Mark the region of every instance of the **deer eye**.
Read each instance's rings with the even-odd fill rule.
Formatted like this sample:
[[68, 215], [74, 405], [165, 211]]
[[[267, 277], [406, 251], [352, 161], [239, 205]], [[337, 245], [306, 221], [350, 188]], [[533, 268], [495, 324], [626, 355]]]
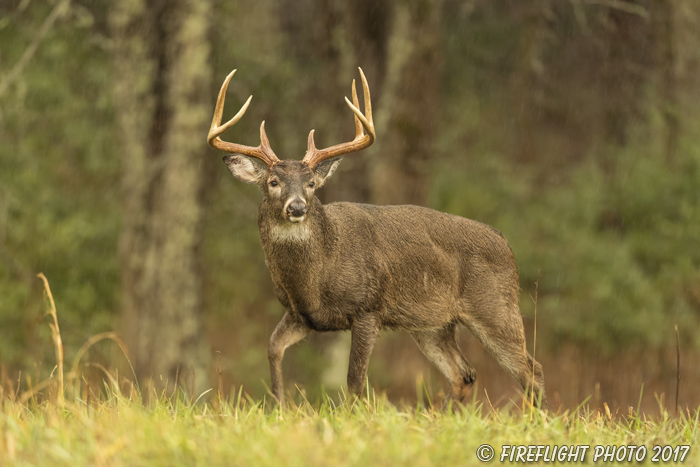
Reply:
[[270, 186], [274, 187], [278, 186], [278, 182], [275, 180], [273, 180], [269, 182]]
[[313, 181], [309, 183], [309, 187], [314, 187], [315, 183]]

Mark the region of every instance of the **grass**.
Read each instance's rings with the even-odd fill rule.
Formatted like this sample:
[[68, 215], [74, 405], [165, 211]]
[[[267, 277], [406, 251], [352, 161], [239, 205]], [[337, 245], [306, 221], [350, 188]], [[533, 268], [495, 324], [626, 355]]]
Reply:
[[[700, 440], [700, 410], [672, 416], [661, 405], [661, 416], [649, 419], [637, 409], [630, 408], [627, 414], [612, 414], [605, 403], [603, 411], [592, 411], [583, 405], [573, 411], [549, 413], [533, 409], [524, 398], [522, 405], [500, 410], [476, 402], [442, 411], [429, 406], [397, 407], [368, 389], [363, 399], [348, 399], [343, 393], [337, 398], [326, 396], [311, 404], [301, 391], [287, 409], [281, 410], [268, 399], [257, 400], [244, 396], [240, 390], [231, 398], [220, 398], [212, 389], [194, 398], [181, 392], [154, 394], [145, 402], [136, 385], [129, 385], [129, 391], [122, 391], [117, 375], [104, 368], [104, 386], [98, 390], [85, 384], [78, 371], [80, 360], [90, 346], [99, 340], [110, 339], [121, 345], [117, 337], [109, 333], [93, 336], [79, 351], [64, 381], [62, 347], [56, 311], [47, 279], [41, 275], [49, 299], [52, 335], [56, 351], [57, 365], [49, 378], [23, 391], [0, 385], [0, 466], [191, 466], [240, 465], [244, 466], [373, 465], [481, 465], [476, 455], [478, 446], [487, 443], [494, 446], [497, 465], [503, 445], [592, 445], [586, 458], [591, 463], [596, 445], [625, 445], [646, 446], [648, 451], [643, 464], [650, 464], [654, 445], [696, 445]], [[700, 464], [700, 453], [691, 448], [683, 460], [688, 465]]]
[[[162, 397], [147, 404], [112, 392], [102, 400], [89, 403], [77, 400], [62, 403], [30, 401], [24, 404], [5, 399], [0, 410], [0, 465], [37, 466], [45, 465], [96, 466], [259, 465], [479, 465], [475, 452], [483, 442], [495, 446], [497, 458], [502, 445], [573, 445], [646, 445], [651, 453], [652, 445], [696, 445], [700, 439], [698, 413], [650, 420], [634, 415], [621, 417], [583, 410], [551, 414], [510, 409], [496, 412], [478, 404], [467, 405], [454, 412], [421, 408], [397, 408], [381, 397], [337, 404], [330, 397], [317, 404], [302, 403], [284, 411], [271, 407], [267, 401], [254, 401], [238, 396], [234, 402], [216, 401], [197, 404], [184, 396]], [[688, 465], [698, 465], [700, 454], [692, 448], [684, 461]]]

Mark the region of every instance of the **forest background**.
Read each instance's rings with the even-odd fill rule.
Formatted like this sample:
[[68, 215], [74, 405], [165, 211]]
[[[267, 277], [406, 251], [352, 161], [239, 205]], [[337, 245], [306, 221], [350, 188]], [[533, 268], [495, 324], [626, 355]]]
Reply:
[[[238, 68], [228, 92], [226, 119], [253, 93], [252, 107], [227, 138], [255, 146], [262, 119], [276, 153], [285, 158], [302, 158], [309, 129], [315, 128], [317, 144], [327, 146], [353, 137], [354, 125], [343, 98], [361, 65], [372, 89], [378, 140], [371, 148], [347, 158], [321, 195], [324, 202], [339, 200], [393, 204], [420, 204], [496, 226], [509, 240], [520, 266], [521, 306], [530, 349], [543, 364], [551, 406], [574, 407], [586, 399], [594, 407], [606, 402], [615, 407], [672, 405], [677, 379], [675, 324], [680, 332], [680, 405], [700, 405], [700, 108], [700, 3], [674, 0], [461, 1], [455, 0], [281, 0], [233, 1], [211, 0], [12, 0], [0, 2], [0, 384], [30, 386], [55, 365], [39, 271], [48, 277], [55, 297], [67, 362], [89, 337], [114, 330], [128, 348], [129, 364], [112, 339], [93, 345], [84, 374], [87, 381], [103, 378], [99, 365], [146, 385], [179, 384], [195, 394], [219, 384], [219, 357], [224, 392], [240, 388], [257, 398], [267, 393], [267, 339], [284, 312], [274, 296], [257, 235], [258, 189], [234, 181], [206, 140], [216, 92], [227, 73]], [[370, 365], [369, 383], [395, 401], [413, 401], [425, 391], [439, 398], [442, 381], [406, 335], [385, 331], [380, 338]], [[348, 334], [316, 334], [288, 351], [284, 365], [289, 392], [298, 387], [309, 397], [338, 390], [344, 382], [349, 346]], [[474, 396], [501, 406], [517, 396], [516, 386], [465, 330], [461, 346], [479, 374]]]

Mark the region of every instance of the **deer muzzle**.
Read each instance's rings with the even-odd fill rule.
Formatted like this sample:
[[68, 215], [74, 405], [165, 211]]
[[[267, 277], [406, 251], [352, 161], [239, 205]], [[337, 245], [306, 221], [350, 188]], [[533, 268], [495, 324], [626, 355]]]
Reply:
[[291, 200], [287, 205], [285, 210], [288, 220], [292, 222], [300, 222], [304, 220], [304, 217], [308, 210], [308, 206], [306, 202], [302, 198], [296, 197]]

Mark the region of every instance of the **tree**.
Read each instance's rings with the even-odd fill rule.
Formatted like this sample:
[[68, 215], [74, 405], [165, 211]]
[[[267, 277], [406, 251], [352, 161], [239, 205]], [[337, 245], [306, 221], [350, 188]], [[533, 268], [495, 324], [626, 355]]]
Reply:
[[429, 170], [439, 118], [442, 59], [441, 26], [442, 1], [412, 0], [397, 4], [390, 46], [393, 48], [384, 86], [383, 100], [379, 108], [377, 130], [383, 140], [379, 140], [381, 153], [374, 176], [374, 199], [380, 204], [414, 204], [423, 205], [427, 202]]
[[139, 381], [150, 380], [160, 387], [180, 385], [199, 392], [206, 382], [207, 355], [199, 314], [201, 306], [201, 290], [198, 262], [202, 208], [199, 200], [202, 178], [199, 166], [202, 155], [207, 150], [204, 142], [211, 110], [208, 20], [211, 14], [209, 2], [200, 0], [131, 0], [115, 3], [109, 20], [114, 39], [115, 87], [115, 102], [122, 143], [124, 213], [120, 244], [122, 290], [123, 326], [132, 364]]
[[[392, 2], [385, 0], [376, 1], [342, 2], [335, 0], [317, 0], [301, 5], [296, 1], [286, 0], [281, 2], [278, 10], [280, 27], [287, 39], [284, 44], [286, 55], [293, 57], [299, 74], [312, 78], [296, 85], [304, 87], [305, 121], [313, 120], [318, 144], [329, 146], [352, 137], [354, 129], [352, 120], [342, 96], [349, 95], [350, 76], [357, 77], [357, 66], [362, 67], [369, 81], [375, 108], [381, 100], [383, 83], [386, 75], [386, 59]], [[371, 190], [368, 164], [373, 148], [344, 160], [333, 183], [326, 186], [319, 195], [324, 202], [340, 201], [369, 202]]]
[[648, 71], [650, 67], [648, 49], [654, 46], [647, 11], [642, 5], [640, 0], [625, 3], [623, 8], [612, 6], [608, 8], [603, 20], [607, 55], [602, 71], [604, 99], [604, 132], [607, 141], [618, 146], [627, 146], [629, 142], [630, 123], [644, 115], [643, 105], [644, 101], [644, 88], [648, 81]]
[[[386, 83], [389, 39], [392, 29], [392, 15], [396, 8], [391, 0], [361, 0], [354, 2], [343, 2], [342, 17], [346, 18], [344, 34], [344, 43], [349, 45], [349, 55], [353, 64], [362, 67], [369, 81], [372, 92], [372, 101], [375, 109], [381, 109], [384, 93], [384, 83]], [[344, 162], [342, 178], [338, 177], [337, 183], [328, 185], [329, 199], [358, 202], [370, 202], [372, 195], [372, 181], [370, 175], [379, 151], [375, 146]], [[347, 126], [347, 110], [341, 107], [339, 111], [344, 115], [342, 122]], [[341, 134], [348, 135], [347, 129]], [[384, 136], [380, 135], [380, 141]]]
[[543, 77], [545, 70], [542, 59], [548, 34], [548, 24], [547, 17], [552, 14], [549, 0], [542, 0], [535, 2], [527, 2], [522, 13], [524, 26], [521, 40], [519, 61], [514, 78], [513, 86], [519, 111], [515, 120], [516, 141], [515, 158], [518, 162], [525, 164], [533, 162], [538, 151], [535, 127], [536, 116], [540, 111], [538, 103], [538, 98], [543, 86]]
[[658, 51], [657, 67], [661, 75], [659, 86], [661, 97], [660, 107], [666, 129], [664, 149], [666, 159], [670, 164], [675, 161], [680, 130], [679, 107], [677, 77], [677, 30], [676, 12], [677, 8], [675, 0], [658, 0], [653, 3], [653, 8], [657, 39], [659, 43], [657, 47]]

